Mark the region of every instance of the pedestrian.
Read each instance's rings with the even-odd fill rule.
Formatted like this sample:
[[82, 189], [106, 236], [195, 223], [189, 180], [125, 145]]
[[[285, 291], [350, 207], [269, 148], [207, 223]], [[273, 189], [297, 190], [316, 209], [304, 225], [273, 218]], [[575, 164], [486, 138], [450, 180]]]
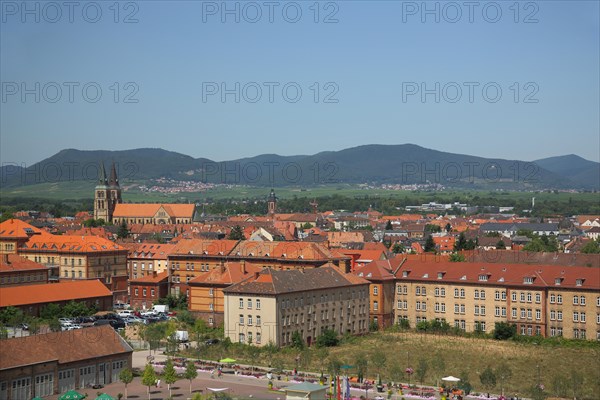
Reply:
[[159, 378], [157, 381], [157, 388], [160, 388], [160, 384], [161, 382]]

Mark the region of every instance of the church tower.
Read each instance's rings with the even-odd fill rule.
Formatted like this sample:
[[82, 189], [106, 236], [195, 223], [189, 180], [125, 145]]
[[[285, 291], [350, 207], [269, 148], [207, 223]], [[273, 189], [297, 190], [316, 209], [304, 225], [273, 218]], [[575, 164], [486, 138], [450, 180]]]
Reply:
[[268, 217], [270, 221], [274, 221], [275, 217], [276, 209], [277, 198], [273, 189], [272, 188], [269, 196], [267, 200], [268, 210]]
[[99, 168], [99, 180], [97, 186], [95, 187], [94, 210], [94, 219], [103, 219], [106, 223], [111, 222], [116, 204], [121, 202], [121, 189], [119, 185], [114, 162], [111, 167], [110, 179], [107, 179], [105, 167], [103, 162], [101, 162]]

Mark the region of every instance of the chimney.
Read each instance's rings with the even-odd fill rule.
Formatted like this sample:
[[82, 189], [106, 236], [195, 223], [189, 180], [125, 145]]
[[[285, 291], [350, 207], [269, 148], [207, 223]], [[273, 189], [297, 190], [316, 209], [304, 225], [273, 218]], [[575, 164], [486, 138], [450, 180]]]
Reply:
[[157, 276], [157, 271], [155, 270], [153, 270], [153, 277], [156, 278]]
[[224, 273], [226, 269], [224, 263], [223, 259], [220, 263], [220, 272], [223, 273]]
[[6, 265], [10, 264], [9, 258], [9, 254], [7, 253], [5, 254], [3, 254], [2, 257], [3, 263], [8, 264]]
[[257, 280], [259, 278], [260, 272], [255, 272], [254, 275], [254, 279]]
[[247, 273], [246, 268], [246, 264], [245, 260], [241, 260], [240, 262], [240, 266], [241, 272], [242, 274], [246, 274]]

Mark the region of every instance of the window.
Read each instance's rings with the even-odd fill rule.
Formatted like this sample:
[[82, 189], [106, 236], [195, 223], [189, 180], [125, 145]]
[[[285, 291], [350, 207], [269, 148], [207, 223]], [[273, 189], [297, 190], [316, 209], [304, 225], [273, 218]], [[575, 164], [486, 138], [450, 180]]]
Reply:
[[465, 291], [464, 289], [460, 289], [460, 296], [461, 298], [465, 298]]
[[550, 303], [553, 304], [556, 302], [556, 295], [552, 294], [550, 296]]
[[495, 317], [500, 317], [500, 308], [501, 307], [497, 306], [495, 308]]
[[574, 296], [573, 299], [573, 305], [578, 305], [579, 303], [579, 298], [578, 296]]
[[486, 291], [482, 290], [480, 292], [480, 297], [483, 301], [485, 298], [485, 292]]
[[239, 298], [239, 309], [243, 309], [244, 307], [244, 302], [243, 298]]
[[262, 333], [258, 332], [256, 334], [256, 343], [259, 344], [261, 343], [261, 334]]
[[376, 296], [378, 295], [378, 286], [374, 286], [373, 289], [373, 295]]
[[581, 312], [580, 315], [580, 322], [585, 323], [586, 321], [586, 314], [585, 312]]
[[500, 293], [497, 289], [494, 294], [495, 296], [494, 295], [495, 300], [500, 300]]
[[517, 300], [517, 294], [516, 292], [512, 292], [511, 296], [512, 302], [516, 302]]
[[155, 295], [155, 289], [153, 288], [151, 288], [151, 296], [154, 297]]
[[532, 319], [532, 309], [527, 309], [527, 319]]
[[506, 307], [502, 307], [502, 317], [506, 317], [507, 315], [507, 311]]
[[244, 325], [244, 316], [245, 315], [241, 314], [239, 316], [239, 323], [240, 325]]
[[406, 285], [404, 286], [403, 287], [403, 294], [407, 294], [408, 292], [408, 286]]
[[397, 303], [397, 309], [402, 309], [402, 303], [404, 303], [400, 300], [398, 300]]
[[135, 296], [138, 296], [139, 295], [138, 290], [138, 288], [135, 288], [134, 290]]
[[474, 297], [475, 299], [479, 299], [479, 290], [476, 289], [474, 292]]
[[416, 295], [420, 295], [421, 293], [421, 289], [418, 285], [416, 288]]
[[445, 297], [445, 288], [441, 288], [441, 291], [440, 292], [442, 297]]
[[555, 310], [551, 310], [550, 313], [550, 320], [552, 321], [556, 319], [556, 312]]
[[460, 310], [460, 308], [459, 304], [456, 304], [455, 302], [454, 308], [454, 312], [455, 314], [459, 314]]
[[474, 315], [479, 315], [479, 307], [480, 306], [476, 305], [474, 307]]
[[507, 295], [506, 291], [502, 291], [501, 294], [501, 298], [502, 300], [506, 300], [507, 299]]
[[147, 289], [145, 288], [143, 288], [143, 296], [145, 297], [147, 294]]
[[465, 305], [463, 304], [460, 305], [460, 310], [461, 314], [465, 314], [466, 310]]
[[438, 287], [437, 286], [434, 290], [434, 295], [435, 297], [439, 297], [440, 293], [440, 291]]
[[209, 305], [209, 309], [210, 311], [214, 311], [214, 307], [213, 303], [210, 303]]
[[539, 304], [541, 301], [541, 295], [540, 293], [536, 293], [535, 298], [535, 302]]
[[522, 292], [520, 294], [520, 302], [525, 302], [525, 294], [526, 293]]
[[459, 289], [454, 289], [454, 297], [457, 298], [459, 297]]
[[562, 304], [562, 295], [558, 294], [560, 295], [557, 295], [557, 301], [556, 299], [557, 304]]
[[260, 299], [256, 299], [256, 309], [259, 310], [261, 309], [261, 304]]
[[248, 309], [252, 309], [252, 301], [251, 299], [247, 299], [247, 307]]
[[211, 288], [209, 290], [209, 296], [213, 296], [214, 294], [214, 290], [215, 289]]
[[261, 317], [262, 316], [258, 315], [256, 317], [256, 326], [261, 326]]
[[239, 333], [239, 343], [240, 343], [244, 344], [245, 342], [245, 334], [243, 333]]
[[421, 289], [422, 295], [425, 296], [426, 294], [426, 287], [423, 286]]
[[486, 307], [483, 305], [481, 305], [480, 308], [480, 314], [481, 316], [485, 316], [486, 312]]
[[527, 294], [527, 302], [530, 303], [532, 302], [532, 295], [529, 291]]
[[563, 315], [562, 311], [558, 310], [560, 311], [557, 311], [557, 321], [562, 321], [563, 319]]
[[535, 313], [536, 317], [536, 320], [541, 320], [541, 311], [540, 309], [536, 309]]
[[580, 299], [580, 305], [586, 305], [586, 300], [585, 296], [581, 296]]
[[520, 318], [522, 319], [526, 318], [526, 310], [523, 308], [521, 308], [520, 311]]
[[578, 322], [579, 320], [579, 313], [577, 312], [573, 312], [573, 322]]
[[248, 325], [253, 325], [253, 319], [252, 315], [248, 315]]

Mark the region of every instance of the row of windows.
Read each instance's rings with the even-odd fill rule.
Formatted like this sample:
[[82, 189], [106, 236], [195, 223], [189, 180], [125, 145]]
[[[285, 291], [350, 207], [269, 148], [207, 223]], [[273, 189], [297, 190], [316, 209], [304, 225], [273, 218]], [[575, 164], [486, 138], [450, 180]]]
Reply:
[[261, 334], [260, 332], [256, 332], [255, 340], [252, 332], [247, 332], [247, 334], [243, 333], [239, 333], [238, 341], [241, 343], [245, 344], [246, 343], [250, 344], [252, 343], [261, 344], [262, 339]]
[[[143, 288], [142, 291], [142, 296], [147, 296], [147, 288]], [[150, 293], [151, 293], [151, 297], [154, 297], [155, 295], [155, 289], [153, 288], [151, 288]], [[139, 294], [139, 288], [135, 288], [134, 291], [135, 296], [138, 296]]]
[[[252, 315], [247, 315], [247, 325], [254, 325], [254, 319]], [[240, 326], [245, 324], [245, 319], [244, 314], [240, 314], [239, 317], [239, 322]], [[255, 319], [256, 323], [256, 326], [261, 326], [262, 322], [261, 317], [260, 315], [257, 315]]]
[[[533, 298], [532, 293], [530, 292], [524, 293], [526, 292], [520, 292], [519, 295], [520, 302], [524, 302], [531, 303]], [[536, 293], [535, 296], [535, 303], [540, 303], [541, 301], [541, 293]], [[512, 292], [511, 294], [511, 298], [513, 302], [516, 302], [518, 293], [516, 292]]]
[[[248, 298], [246, 303], [247, 305], [247, 309], [252, 309], [253, 307], [253, 302], [251, 298]], [[259, 310], [261, 309], [261, 301], [260, 299], [256, 299], [255, 302], [256, 309]], [[243, 309], [244, 307], [244, 300], [243, 298], [239, 298], [239, 309]], [[211, 291], [209, 294], [212, 295], [212, 288]]]
[[22, 282], [45, 281], [45, 276], [42, 272], [37, 274], [21, 274], [9, 276], [4, 276], [0, 277], [0, 284], [6, 284]]

